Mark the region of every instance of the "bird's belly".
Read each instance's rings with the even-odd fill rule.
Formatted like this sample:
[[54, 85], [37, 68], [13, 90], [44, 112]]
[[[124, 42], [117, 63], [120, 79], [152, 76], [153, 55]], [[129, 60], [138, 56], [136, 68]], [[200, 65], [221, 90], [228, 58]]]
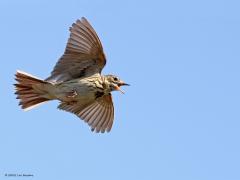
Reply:
[[68, 81], [70, 82], [65, 82], [56, 88], [55, 94], [57, 99], [61, 100], [59, 101], [69, 102], [73, 101], [88, 102], [95, 100], [96, 88], [93, 83], [91, 83], [83, 81]]

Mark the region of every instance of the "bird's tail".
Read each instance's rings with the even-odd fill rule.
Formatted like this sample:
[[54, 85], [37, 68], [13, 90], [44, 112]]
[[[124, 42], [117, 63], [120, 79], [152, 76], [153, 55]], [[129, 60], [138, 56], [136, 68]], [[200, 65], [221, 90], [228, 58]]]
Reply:
[[20, 99], [19, 105], [25, 110], [29, 110], [46, 101], [50, 100], [52, 99], [48, 98], [48, 94], [46, 90], [46, 86], [50, 84], [49, 82], [39, 79], [27, 73], [21, 71], [17, 71], [16, 75], [15, 73], [15, 78], [17, 82], [15, 85], [15, 90], [16, 90], [15, 94], [17, 95], [17, 99]]

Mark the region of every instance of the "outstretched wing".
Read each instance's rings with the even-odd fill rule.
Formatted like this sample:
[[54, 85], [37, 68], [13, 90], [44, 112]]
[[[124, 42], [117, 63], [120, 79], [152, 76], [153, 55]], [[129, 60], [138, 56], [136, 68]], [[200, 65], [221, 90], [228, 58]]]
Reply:
[[101, 131], [103, 134], [106, 130], [108, 132], [111, 130], [114, 118], [114, 108], [111, 94], [107, 95], [105, 95], [99, 98], [95, 101], [89, 105], [85, 106], [82, 105], [78, 103], [73, 104], [61, 103], [58, 108], [75, 114], [83, 120], [90, 126], [92, 131], [99, 132]]
[[64, 53], [55, 66], [52, 72], [50, 77], [45, 80], [52, 81], [61, 82], [77, 78], [90, 76], [96, 73], [101, 73], [101, 71], [105, 65], [106, 61], [102, 46], [100, 40], [97, 35], [93, 28], [87, 20], [83, 17], [75, 22], [70, 29], [70, 37], [68, 40], [66, 48]]

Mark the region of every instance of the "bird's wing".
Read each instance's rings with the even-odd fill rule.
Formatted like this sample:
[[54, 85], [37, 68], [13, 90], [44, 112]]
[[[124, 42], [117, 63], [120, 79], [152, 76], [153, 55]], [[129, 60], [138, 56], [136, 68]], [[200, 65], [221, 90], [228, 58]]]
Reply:
[[75, 114], [83, 120], [90, 126], [92, 131], [105, 133], [105, 131], [109, 132], [111, 130], [114, 118], [114, 108], [111, 94], [107, 95], [105, 95], [99, 98], [95, 101], [89, 105], [85, 106], [83, 106], [77, 103], [72, 105], [65, 103], [64, 102], [59, 105], [58, 108]]
[[77, 78], [90, 76], [96, 73], [101, 73], [101, 71], [105, 65], [106, 61], [102, 46], [100, 40], [97, 35], [95, 31], [88, 21], [84, 17], [80, 19], [82, 20], [77, 20], [70, 28], [70, 34], [64, 54], [62, 56], [56, 64], [49, 78], [45, 79], [49, 81], [61, 82]]

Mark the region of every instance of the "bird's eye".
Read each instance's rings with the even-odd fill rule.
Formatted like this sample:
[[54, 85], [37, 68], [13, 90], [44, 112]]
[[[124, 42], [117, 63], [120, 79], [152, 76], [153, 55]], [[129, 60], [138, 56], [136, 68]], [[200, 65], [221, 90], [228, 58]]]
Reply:
[[114, 81], [118, 81], [118, 78], [116, 77], [114, 77]]

